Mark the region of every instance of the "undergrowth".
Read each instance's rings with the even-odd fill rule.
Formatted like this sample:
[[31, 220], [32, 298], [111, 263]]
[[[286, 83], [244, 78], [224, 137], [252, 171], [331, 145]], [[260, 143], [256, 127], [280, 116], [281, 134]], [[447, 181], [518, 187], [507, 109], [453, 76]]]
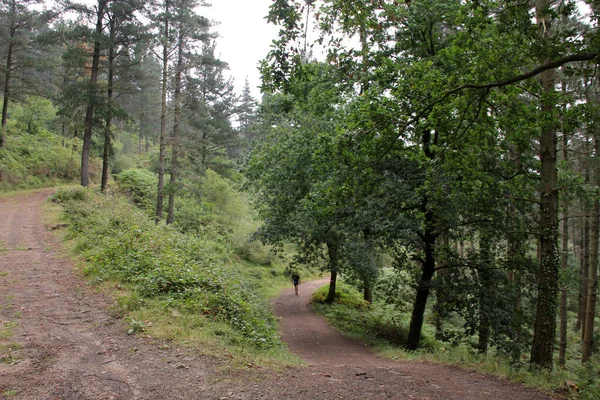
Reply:
[[323, 287], [315, 292], [312, 299], [315, 311], [326, 318], [329, 323], [347, 335], [370, 345], [378, 355], [395, 360], [418, 360], [450, 365], [454, 365], [501, 377], [550, 392], [557, 392], [570, 398], [591, 400], [600, 398], [600, 364], [592, 362], [582, 366], [579, 358], [567, 361], [566, 369], [556, 368], [551, 372], [530, 368], [525, 355], [522, 362], [516, 364], [493, 348], [486, 354], [480, 354], [470, 345], [466, 343], [451, 344], [435, 340], [433, 331], [430, 326], [424, 325], [420, 351], [406, 351], [401, 348], [407, 338], [410, 315], [405, 312], [399, 312], [395, 307], [377, 302], [371, 305], [364, 302], [360, 293], [351, 286], [338, 282], [335, 301], [331, 304], [324, 303], [328, 287]]
[[[71, 143], [66, 143], [64, 139], [43, 130], [35, 134], [24, 133], [8, 135], [6, 145], [0, 149], [0, 191], [48, 187], [57, 184], [75, 181], [79, 175], [80, 160], [78, 154], [73, 152]], [[99, 170], [97, 161], [93, 159], [91, 167], [92, 177], [95, 177]]]
[[[58, 191], [54, 199], [63, 205], [69, 225], [70, 238], [75, 241], [75, 250], [84, 256], [87, 261], [85, 271], [91, 282], [117, 284], [124, 289], [121, 294], [121, 311], [130, 321], [163, 320], [162, 331], [177, 330], [189, 331], [185, 324], [167, 326], [178, 321], [202, 321], [208, 331], [216, 329], [220, 333], [220, 337], [231, 346], [247, 349], [252, 348], [264, 351], [270, 351], [281, 347], [278, 331], [277, 322], [266, 303], [254, 290], [255, 282], [232, 266], [232, 256], [227, 239], [205, 238], [197, 234], [183, 233], [172, 227], [154, 223], [145, 212], [138, 209], [122, 196], [102, 196], [88, 189], [72, 188]], [[150, 328], [139, 323], [129, 323], [133, 333]], [[152, 328], [155, 332], [159, 327], [153, 323]]]

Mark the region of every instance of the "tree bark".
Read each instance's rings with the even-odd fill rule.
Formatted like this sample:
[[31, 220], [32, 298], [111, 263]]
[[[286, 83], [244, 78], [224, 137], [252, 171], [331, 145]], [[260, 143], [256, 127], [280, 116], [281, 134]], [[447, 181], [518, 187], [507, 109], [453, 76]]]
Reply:
[[101, 183], [101, 192], [105, 193], [108, 187], [109, 169], [109, 164], [111, 145], [112, 106], [114, 75], [114, 66], [115, 54], [114, 50], [115, 42], [115, 26], [114, 15], [110, 22], [110, 38], [111, 42], [109, 47], [108, 62], [107, 102], [107, 112], [105, 125], [104, 140], [103, 159]]
[[5, 140], [8, 111], [8, 106], [10, 95], [10, 84], [12, 64], [13, 49], [12, 34], [12, 28], [11, 30], [11, 37], [8, 45], [5, 77], [4, 84], [4, 89], [3, 102], [1, 122], [0, 139], [0, 148], [5, 146]]
[[81, 170], [81, 185], [85, 187], [89, 186], [90, 182], [90, 157], [92, 134], [94, 113], [97, 100], [96, 84], [98, 79], [99, 67], [101, 44], [100, 39], [103, 29], [103, 20], [107, 4], [107, 0], [98, 0], [97, 18], [95, 30], [94, 46], [93, 50], [91, 70], [88, 92], [88, 104], [86, 110], [86, 115], [84, 125], [83, 145], [82, 149]]
[[175, 74], [174, 104], [174, 119], [173, 132], [171, 140], [171, 147], [172, 151], [171, 160], [170, 190], [169, 189], [168, 205], [167, 224], [171, 224], [175, 221], [174, 214], [174, 207], [176, 186], [178, 175], [178, 161], [179, 137], [181, 114], [181, 106], [182, 102], [181, 95], [183, 61], [183, 39], [180, 33], [177, 48], [178, 52], [177, 63]]
[[600, 159], [600, 125], [596, 125], [594, 135], [594, 155], [593, 182], [596, 187], [596, 195], [593, 201], [590, 235], [589, 279], [587, 301], [582, 353], [582, 362], [589, 361], [593, 348], [595, 312], [597, 297], [598, 259], [599, 237], [600, 213], [600, 203], [597, 198], [600, 185], [600, 165], [598, 165], [598, 159]]
[[157, 200], [155, 218], [155, 222], [158, 224], [163, 217], [163, 203], [164, 185], [165, 163], [166, 141], [165, 135], [166, 131], [167, 105], [168, 75], [169, 40], [169, 15], [168, 17], [170, 1], [165, 1], [165, 10], [163, 54], [162, 83], [161, 117], [160, 126], [159, 149], [158, 177], [157, 192]]
[[[555, 106], [553, 96], [555, 89], [555, 80], [553, 70], [546, 70], [540, 74], [540, 81], [542, 88], [541, 110], [548, 120], [543, 122], [540, 140], [541, 179], [540, 196], [540, 263], [537, 280], [538, 286], [538, 294], [534, 332], [530, 359], [531, 363], [543, 368], [552, 369], [554, 345], [556, 333], [556, 320], [558, 289], [558, 269], [560, 264], [558, 250], [558, 199], [557, 176], [557, 151], [556, 124], [553, 117]], [[536, 0], [536, 17], [541, 40], [546, 41], [550, 37], [551, 25], [549, 10], [551, 3], [547, 0]], [[551, 61], [549, 56], [546, 61]]]
[[11, 74], [13, 66], [14, 44], [14, 40], [17, 30], [14, 19], [14, 14], [16, 11], [16, 7], [15, 0], [12, 0], [10, 4], [11, 12], [11, 22], [9, 28], [9, 37], [7, 51], [6, 67], [4, 83], [4, 88], [2, 112], [0, 127], [0, 148], [5, 147], [6, 137], [6, 129], [8, 113], [8, 107], [10, 96], [10, 92]]
[[[590, 243], [590, 218], [589, 216], [590, 208], [588, 201], [583, 200], [583, 206], [584, 218], [583, 225], [582, 254], [580, 266], [581, 285], [580, 286], [580, 301], [578, 311], [578, 321], [577, 328], [581, 330], [581, 337], [582, 341], [585, 331], [587, 299], [588, 297], [589, 275]], [[584, 165], [585, 170], [584, 177], [586, 184], [590, 184], [589, 167], [587, 161]], [[586, 153], [588, 148], [586, 138], [585, 149], [586, 147]]]
[[365, 280], [363, 288], [363, 299], [369, 303], [370, 304], [372, 304], [373, 300], [373, 298], [372, 283]]
[[329, 289], [325, 302], [331, 304], [335, 299], [338, 268], [339, 253], [338, 245], [332, 242], [328, 242], [327, 244], [329, 259], [329, 266], [331, 274]]
[[[431, 281], [435, 271], [435, 256], [434, 251], [437, 237], [433, 232], [433, 215], [431, 211], [425, 212], [425, 233], [422, 238], [424, 247], [424, 259], [422, 265], [422, 272], [413, 307], [406, 347], [409, 350], [416, 350], [419, 346], [421, 332], [424, 319], [424, 314], [431, 288]], [[426, 209], [426, 202], [424, 207]]]
[[[560, 326], [559, 365], [563, 368], [565, 365], [566, 359], [567, 337], [567, 290], [566, 285], [562, 285], [560, 297]], [[569, 238], [569, 216], [568, 203], [563, 200], [562, 242], [561, 249], [561, 270], [566, 271], [568, 267], [568, 258], [569, 252], [568, 248]], [[568, 163], [568, 154], [567, 149], [568, 143], [568, 139], [567, 135], [563, 133], [563, 159], [567, 165]]]

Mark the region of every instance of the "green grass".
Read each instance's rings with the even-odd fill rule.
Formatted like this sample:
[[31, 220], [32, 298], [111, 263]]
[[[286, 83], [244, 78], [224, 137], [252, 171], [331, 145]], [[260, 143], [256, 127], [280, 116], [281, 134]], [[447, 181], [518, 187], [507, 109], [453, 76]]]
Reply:
[[18, 363], [20, 359], [18, 353], [22, 349], [21, 345], [17, 343], [4, 341], [0, 341], [0, 363], [11, 365]]
[[17, 197], [34, 193], [40, 190], [43, 190], [43, 188], [34, 188], [30, 189], [21, 189], [1, 190], [0, 188], [0, 199], [13, 199], [13, 198]]
[[144, 211], [137, 210], [127, 199], [117, 196], [106, 198], [89, 189], [70, 188], [58, 191], [55, 197], [65, 208], [69, 229], [60, 233], [71, 245], [82, 261], [83, 271], [89, 284], [118, 299], [112, 315], [126, 319], [130, 333], [154, 338], [163, 342], [191, 347], [203, 353], [231, 360], [231, 364], [241, 366], [250, 363], [271, 366], [299, 364], [300, 360], [290, 354], [280, 341], [277, 322], [267, 305], [268, 299], [290, 284], [284, 273], [284, 260], [276, 259], [266, 266], [242, 259], [236, 255], [227, 235], [212, 234], [207, 238], [194, 233], [185, 234], [170, 226], [156, 225]]
[[181, 312], [175, 309], [165, 307], [158, 302], [152, 302], [137, 310], [129, 313], [127, 319], [130, 327], [143, 336], [150, 337], [160, 341], [165, 346], [179, 345], [194, 349], [203, 354], [228, 360], [232, 366], [242, 367], [250, 363], [267, 367], [276, 368], [286, 365], [299, 365], [301, 360], [281, 346], [260, 350], [240, 339], [239, 335], [229, 324], [208, 319], [203, 315]]
[[[62, 144], [63, 138], [44, 130], [36, 134], [30, 134], [22, 132], [12, 125], [6, 137], [7, 141], [6, 146], [0, 149], [0, 171], [4, 179], [0, 182], [0, 192], [52, 187], [57, 184], [75, 181], [79, 174], [79, 158]], [[100, 170], [98, 160], [92, 160], [92, 172], [96, 177]], [[8, 196], [16, 195], [12, 193]]]
[[4, 340], [12, 338], [15, 334], [14, 331], [18, 324], [17, 322], [8, 321], [4, 321], [0, 327], [0, 340]]

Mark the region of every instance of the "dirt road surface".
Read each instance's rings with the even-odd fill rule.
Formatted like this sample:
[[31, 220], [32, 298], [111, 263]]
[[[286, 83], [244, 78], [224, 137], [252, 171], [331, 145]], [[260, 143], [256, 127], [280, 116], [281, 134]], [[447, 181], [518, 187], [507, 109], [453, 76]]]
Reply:
[[290, 368], [279, 371], [253, 369], [219, 373], [220, 361], [183, 348], [165, 348], [154, 340], [128, 335], [124, 322], [113, 317], [109, 311], [114, 302], [86, 286], [72, 261], [62, 255], [60, 245], [41, 221], [40, 214], [44, 201], [51, 193], [50, 189], [0, 199], [0, 398], [33, 399], [291, 399], [546, 399], [547, 395], [500, 379], [454, 368], [415, 362], [394, 362], [377, 358], [358, 342], [345, 338], [312, 313], [308, 304], [310, 294], [322, 281], [300, 285], [300, 296], [295, 296], [292, 289], [284, 290], [274, 304], [275, 313], [280, 317], [283, 337], [291, 349], [308, 363], [305, 368]]

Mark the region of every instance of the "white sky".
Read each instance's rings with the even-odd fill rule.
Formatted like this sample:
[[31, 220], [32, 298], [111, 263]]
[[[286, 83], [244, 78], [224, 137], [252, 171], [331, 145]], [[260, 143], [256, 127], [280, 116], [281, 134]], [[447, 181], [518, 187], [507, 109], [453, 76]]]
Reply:
[[264, 59], [269, 51], [271, 43], [277, 36], [278, 28], [272, 24], [268, 24], [265, 17], [268, 13], [272, 0], [209, 0], [211, 7], [202, 7], [198, 13], [219, 23], [214, 29], [220, 35], [216, 43], [216, 55], [222, 60], [229, 64], [229, 73], [234, 79], [237, 94], [241, 93], [247, 76], [254, 98], [260, 101], [260, 75], [258, 69], [259, 60]]

